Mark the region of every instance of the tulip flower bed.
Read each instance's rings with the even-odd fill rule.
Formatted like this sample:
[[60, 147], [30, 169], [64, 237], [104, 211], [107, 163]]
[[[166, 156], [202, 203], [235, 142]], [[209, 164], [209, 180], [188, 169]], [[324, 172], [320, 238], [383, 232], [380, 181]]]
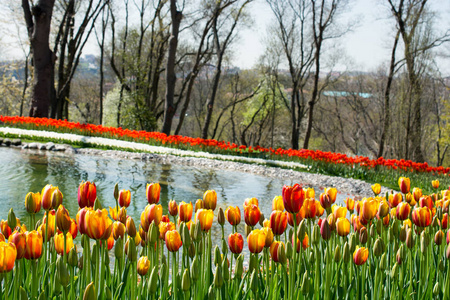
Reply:
[[[313, 189], [297, 185], [283, 187], [273, 200], [270, 218], [266, 220], [259, 209], [259, 201], [255, 198], [245, 199], [243, 206], [245, 232], [237, 232], [241, 221], [241, 207], [232, 207], [214, 212], [218, 201], [216, 191], [208, 190], [195, 204], [170, 200], [167, 210], [169, 215], [163, 215], [163, 208], [159, 203], [160, 187], [158, 183], [147, 184], [145, 193], [148, 204], [141, 214], [138, 227], [132, 217], [126, 215], [131, 201], [131, 191], [114, 189], [116, 208], [102, 209], [94, 183], [82, 182], [78, 189], [79, 209], [74, 219], [63, 205], [67, 201], [57, 187], [46, 185], [40, 193], [28, 193], [25, 197], [25, 208], [29, 215], [27, 222], [18, 220], [11, 208], [6, 221], [0, 221], [0, 277], [2, 284], [0, 297], [6, 299], [353, 299], [450, 299], [450, 231], [448, 227], [448, 212], [450, 204], [450, 190], [439, 190], [439, 180], [431, 182], [435, 193], [426, 196], [419, 188], [410, 189], [410, 178], [401, 177], [398, 181], [400, 193], [380, 195], [380, 184], [373, 184], [373, 194], [359, 201], [347, 198], [343, 207], [335, 204], [337, 192], [336, 188], [327, 188], [317, 198]], [[211, 233], [213, 226], [220, 228], [222, 235], [218, 245], [212, 243]], [[227, 238], [224, 233], [224, 226], [231, 226], [232, 232]], [[244, 251], [244, 234], [247, 242], [248, 252]], [[38, 218], [41, 208], [45, 212], [43, 218]], [[79, 243], [73, 241], [78, 237]]]
[[410, 177], [425, 188], [427, 183], [435, 176], [440, 176], [440, 180], [450, 183], [446, 175], [450, 172], [450, 167], [433, 167], [426, 163], [416, 163], [412, 161], [380, 158], [376, 159], [360, 156], [351, 157], [344, 154], [304, 149], [297, 150], [280, 148], [276, 149], [260, 147], [261, 146], [252, 147], [240, 146], [233, 143], [208, 139], [194, 138], [176, 135], [168, 136], [159, 132], [152, 132], [140, 131], [90, 124], [83, 124], [53, 119], [10, 116], [0, 116], [0, 121], [5, 125], [28, 129], [56, 131], [62, 133], [70, 133], [140, 142], [152, 145], [171, 147], [187, 150], [207, 151], [212, 153], [242, 155], [261, 158], [294, 161], [299, 162], [310, 167], [309, 172], [348, 177], [381, 183], [392, 182], [399, 176], [405, 175]]

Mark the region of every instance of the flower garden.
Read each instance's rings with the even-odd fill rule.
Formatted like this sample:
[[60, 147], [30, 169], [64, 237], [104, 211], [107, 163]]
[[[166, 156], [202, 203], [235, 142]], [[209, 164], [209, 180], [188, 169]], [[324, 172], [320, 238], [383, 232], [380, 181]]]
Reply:
[[[450, 231], [448, 227], [448, 212], [450, 204], [450, 189], [441, 189], [438, 179], [430, 183], [434, 192], [426, 196], [420, 188], [411, 188], [410, 178], [400, 177], [398, 181], [399, 192], [380, 195], [381, 185], [372, 185], [373, 194], [359, 201], [347, 197], [344, 206], [335, 205], [337, 189], [327, 188], [318, 197], [312, 188], [304, 188], [298, 184], [282, 187], [281, 194], [273, 199], [271, 215], [266, 220], [260, 211], [258, 198], [246, 198], [242, 206], [216, 210], [218, 198], [214, 190], [205, 191], [202, 198], [193, 203], [170, 201], [166, 209], [159, 204], [161, 186], [157, 183], [148, 184], [141, 200], [148, 202], [138, 221], [127, 215], [127, 208], [131, 202], [130, 190], [119, 190], [118, 184], [111, 193], [116, 200], [116, 208], [103, 209], [96, 193], [96, 184], [83, 181], [78, 188], [78, 212], [70, 212], [63, 206], [68, 200], [59, 189], [48, 184], [38, 193], [29, 192], [25, 197], [25, 209], [30, 217], [20, 221], [10, 209], [6, 220], [1, 221], [0, 247], [1, 297], [6, 299], [304, 299], [450, 299]], [[221, 243], [212, 244], [211, 233], [213, 227], [221, 228]], [[242, 222], [241, 211], [245, 224], [245, 232], [238, 232], [238, 225]], [[232, 234], [224, 235], [224, 226], [231, 226]], [[244, 250], [245, 239], [248, 251]]]

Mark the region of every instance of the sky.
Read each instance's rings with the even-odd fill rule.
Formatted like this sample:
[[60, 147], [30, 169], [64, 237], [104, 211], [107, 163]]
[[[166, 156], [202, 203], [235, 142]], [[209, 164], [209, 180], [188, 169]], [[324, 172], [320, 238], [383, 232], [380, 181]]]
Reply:
[[[389, 14], [385, 0], [349, 0], [350, 2], [340, 20], [342, 22], [358, 19], [359, 23], [339, 41], [341, 49], [339, 55], [348, 57], [350, 64], [350, 69], [362, 71], [373, 71], [383, 63], [388, 63], [393, 40], [393, 21]], [[274, 20], [271, 9], [264, 0], [256, 0], [248, 7], [252, 19], [251, 25], [240, 31], [240, 37], [234, 48], [233, 64], [243, 69], [254, 67], [265, 50], [264, 40], [267, 36], [267, 26]], [[437, 21], [441, 28], [450, 29], [450, 0], [430, 0], [433, 9], [439, 10], [444, 15]], [[11, 46], [7, 50], [1, 49], [0, 53], [3, 59], [14, 58], [23, 53]], [[86, 54], [97, 54], [96, 42], [84, 49]], [[450, 58], [442, 62], [446, 73], [450, 73]], [[9, 41], [8, 35], [4, 35], [1, 39], [3, 43]], [[445, 49], [450, 53], [450, 45]], [[2, 28], [0, 22], [0, 33]], [[10, 27], [5, 29], [10, 31]]]

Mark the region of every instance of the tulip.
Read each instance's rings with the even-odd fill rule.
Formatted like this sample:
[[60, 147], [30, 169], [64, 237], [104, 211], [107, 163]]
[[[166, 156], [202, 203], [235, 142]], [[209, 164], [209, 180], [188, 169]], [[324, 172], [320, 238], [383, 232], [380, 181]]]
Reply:
[[282, 247], [285, 248], [285, 246], [283, 242], [279, 241], [274, 241], [270, 247], [269, 251], [271, 255], [273, 261], [276, 262], [281, 262], [278, 253], [278, 248]]
[[248, 204], [250, 205], [244, 205], [244, 218], [245, 222], [247, 225], [252, 227], [256, 225], [259, 221], [261, 217], [261, 213], [259, 208], [258, 206], [253, 204]]
[[[60, 255], [63, 256], [64, 250], [64, 233], [60, 233], [62, 234], [56, 234], [54, 240], [54, 244], [56, 252]], [[73, 247], [74, 247], [72, 235], [68, 232], [66, 235], [66, 252], [64, 253], [68, 254]]]
[[347, 213], [347, 209], [346, 207], [342, 207], [335, 205], [333, 205], [332, 208], [332, 212], [336, 220], [337, 219], [341, 217], [346, 217]]
[[[304, 206], [302, 206], [302, 207], [298, 213], [296, 215], [296, 225], [299, 225], [301, 221], [305, 218], [306, 211]], [[290, 226], [294, 227], [294, 214], [292, 214], [288, 213], [287, 215], [288, 219], [288, 223]]]
[[355, 204], [355, 200], [351, 198], [346, 198], [344, 201], [348, 210], [352, 212], [354, 211]]
[[[177, 201], [171, 200], [170, 199], [168, 206], [168, 210], [170, 215], [174, 217], [178, 215], [178, 206], [176, 202]], [[192, 207], [192, 202], [191, 205]], [[192, 217], [192, 212], [191, 215]]]
[[450, 230], [447, 231], [446, 239], [446, 243], [449, 244], [450, 244]]
[[433, 188], [438, 189], [439, 187], [439, 180], [433, 180], [432, 182], [432, 186]]
[[415, 225], [419, 227], [428, 227], [431, 223], [431, 212], [429, 208], [427, 207], [420, 207], [422, 208], [417, 208], [413, 210], [412, 215], [412, 220]]
[[0, 273], [5, 273], [9, 272], [14, 268], [14, 264], [17, 256], [17, 251], [15, 245], [12, 243], [0, 242]]
[[86, 234], [92, 239], [96, 239], [96, 240], [109, 238], [112, 227], [112, 221], [108, 217], [108, 213], [105, 208], [102, 210], [87, 210], [84, 222], [84, 226], [86, 230]]
[[[47, 237], [45, 241], [48, 242], [50, 238], [54, 236], [55, 232], [55, 212], [54, 210], [50, 210], [44, 217], [43, 220], [43, 224], [39, 227], [42, 235]], [[47, 220], [48, 220], [48, 232], [44, 232], [47, 230]], [[48, 215], [48, 219], [47, 219], [47, 215]]]
[[195, 204], [195, 212], [196, 212], [200, 209], [204, 208], [203, 200], [202, 199], [198, 199]]
[[397, 193], [393, 195], [391, 193], [389, 196], [389, 204], [391, 208], [397, 207], [402, 201], [403, 199], [401, 194], [399, 193]]
[[280, 211], [284, 211], [284, 207], [283, 198], [282, 196], [275, 196], [272, 202], [272, 211], [278, 210]]
[[212, 226], [214, 215], [213, 211], [208, 209], [201, 209], [197, 211], [195, 215], [195, 222], [199, 221], [201, 228], [201, 230], [206, 232], [210, 230]]
[[72, 222], [71, 221], [69, 214], [69, 213], [66, 208], [62, 205], [59, 205], [58, 209], [56, 213], [56, 224], [59, 230], [63, 232], [67, 232], [71, 227]]
[[364, 247], [361, 247], [357, 246], [356, 249], [353, 254], [353, 260], [356, 265], [362, 265], [367, 261], [369, 253], [368, 249]]
[[265, 245], [266, 235], [263, 230], [256, 229], [252, 231], [251, 231], [247, 238], [248, 247], [250, 252], [253, 253], [260, 253], [263, 249]]
[[172, 222], [160, 222], [159, 227], [159, 237], [161, 240], [165, 240], [165, 236], [168, 231], [175, 230], [176, 228], [175, 224]]
[[436, 245], [441, 245], [444, 237], [444, 234], [442, 230], [440, 230], [436, 232], [434, 240]]
[[78, 203], [80, 208], [89, 207], [93, 207], [94, 205], [95, 200], [97, 197], [96, 191], [96, 187], [95, 183], [90, 183], [89, 181], [85, 182], [84, 181], [80, 183], [78, 190]]
[[288, 213], [277, 210], [276, 210], [271, 213], [270, 220], [270, 227], [275, 235], [282, 235], [286, 229], [287, 225], [287, 214]]
[[43, 240], [41, 233], [37, 231], [33, 230], [34, 231], [25, 232], [26, 240], [25, 257], [27, 260], [40, 258], [42, 254]]
[[449, 218], [448, 213], [444, 213], [446, 214], [443, 214], [442, 221], [442, 229], [446, 230], [448, 227], [448, 220]]
[[30, 192], [26, 195], [25, 200], [25, 205], [27, 212], [31, 214], [35, 214], [39, 212], [41, 208], [41, 194], [39, 193], [34, 193]]
[[119, 238], [124, 238], [126, 228], [124, 224], [120, 222], [116, 221], [115, 221], [112, 226], [112, 232], [114, 240], [116, 240]]
[[303, 189], [299, 184], [295, 184], [294, 186], [286, 186], [288, 185], [283, 186], [282, 193], [283, 203], [285, 208], [287, 212], [294, 214], [298, 213], [303, 204], [305, 197], [305, 193]]
[[182, 201], [179, 206], [179, 216], [180, 220], [184, 222], [188, 222], [191, 221], [193, 212], [193, 207], [192, 202], [186, 203], [183, 201]]
[[[321, 222], [320, 227], [320, 231], [321, 235], [324, 240], [327, 240], [331, 238], [331, 234], [332, 232], [329, 224], [327, 219], [324, 220], [326, 221]], [[321, 218], [320, 220], [322, 220]]]
[[144, 231], [147, 232], [150, 225], [153, 221], [158, 226], [161, 221], [162, 217], [162, 206], [160, 205], [152, 204], [148, 204], [145, 208], [143, 212], [141, 214], [141, 225]]
[[434, 206], [432, 198], [429, 196], [422, 196], [419, 201], [420, 208], [421, 207], [428, 207], [430, 210], [433, 209]]
[[372, 190], [376, 197], [377, 196], [381, 193], [381, 185], [379, 183], [375, 183], [375, 184], [371, 186]]
[[63, 195], [61, 191], [57, 188], [56, 188], [51, 195], [52, 206], [55, 210], [56, 209], [62, 204], [63, 200]]
[[324, 213], [324, 207], [321, 205], [319, 201], [315, 200], [316, 212], [316, 217], [321, 217]]
[[203, 201], [204, 207], [205, 209], [209, 209], [213, 211], [215, 210], [217, 203], [217, 195], [216, 191], [212, 190], [208, 190], [204, 192], [203, 197]]
[[348, 219], [344, 217], [340, 217], [342, 218], [338, 218], [336, 222], [336, 230], [339, 236], [346, 236], [349, 234], [350, 230], [350, 223]]
[[247, 198], [244, 200], [244, 204], [243, 204], [244, 206], [251, 205], [251, 204], [255, 205], [259, 207], [259, 202], [257, 198], [253, 197], [254, 198]]
[[[372, 220], [376, 215], [378, 211], [378, 203], [375, 199], [371, 198], [367, 199], [365, 199], [362, 204], [360, 215], [364, 220], [368, 222]], [[362, 222], [363, 222], [363, 220], [359, 220]]]
[[400, 189], [403, 194], [407, 194], [410, 190], [410, 179], [406, 177], [400, 177], [398, 181], [398, 184]]
[[[307, 234], [305, 233], [304, 237], [301, 243], [300, 242], [300, 241], [297, 237], [297, 241], [296, 246], [297, 244], [296, 252], [299, 253], [300, 251], [300, 245], [302, 246], [303, 250], [306, 250], [309, 246], [309, 238]], [[294, 243], [294, 236], [292, 236], [292, 243]]]
[[304, 200], [303, 206], [305, 209], [305, 218], [312, 219], [314, 219], [316, 216], [316, 200], [315, 200], [311, 198], [308, 198]]
[[118, 198], [118, 202], [120, 206], [121, 207], [129, 207], [131, 200], [131, 192], [128, 190], [120, 190], [119, 193]]
[[269, 246], [273, 243], [274, 235], [274, 234], [271, 228], [269, 227], [263, 227], [261, 230], [264, 232], [265, 236], [265, 246], [266, 248], [271, 247]]
[[126, 231], [127, 233], [130, 237], [135, 238], [136, 236], [136, 228], [134, 220], [132, 217], [128, 217], [126, 223]]
[[152, 183], [146, 185], [146, 194], [147, 200], [150, 205], [152, 204], [156, 204], [159, 202], [160, 198], [160, 192], [161, 188], [159, 184], [160, 183]]
[[242, 252], [243, 248], [244, 241], [242, 235], [238, 233], [233, 233], [235, 234], [230, 234], [228, 238], [228, 245], [231, 252], [235, 254], [239, 254]]
[[143, 256], [141, 257], [140, 257], [137, 263], [137, 271], [140, 276], [144, 276], [147, 274], [150, 267], [150, 262], [147, 257], [148, 256]]
[[233, 226], [237, 226], [241, 221], [241, 214], [240, 210], [238, 206], [234, 207], [230, 206], [225, 211], [225, 216], [228, 222]]
[[8, 239], [12, 231], [8, 224], [8, 222], [4, 220], [2, 220], [1, 222], [0, 220], [0, 225], [1, 231], [5, 238]]
[[47, 211], [53, 209], [51, 208], [55, 208], [52, 205], [52, 196], [55, 190], [59, 188], [55, 187], [51, 186], [53, 185], [47, 184], [42, 190], [41, 195], [41, 199], [42, 207]]
[[85, 217], [88, 210], [92, 210], [92, 208], [84, 207], [79, 210], [76, 216], [76, 220], [78, 228], [78, 231], [82, 234], [86, 234], [85, 221]]
[[117, 217], [117, 221], [118, 221], [124, 224], [126, 223], [127, 216], [127, 212], [125, 207], [121, 207], [118, 212]]
[[182, 245], [182, 242], [181, 237], [178, 231], [174, 230], [173, 230], [166, 232], [165, 239], [166, 246], [169, 252], [177, 252]]
[[404, 202], [403, 202], [399, 204], [396, 210], [396, 216], [398, 220], [406, 220], [409, 216], [411, 209], [410, 205], [408, 203]]
[[389, 206], [387, 202], [383, 200], [380, 204], [378, 208], [377, 217], [382, 218], [386, 217], [389, 213]]
[[315, 196], [315, 190], [312, 188], [307, 188], [305, 191], [304, 189], [305, 193], [305, 198], [313, 198], [314, 200]]
[[419, 201], [423, 194], [422, 193], [422, 189], [415, 187], [413, 189], [413, 196], [416, 202], [420, 202]]
[[[15, 258], [19, 260], [23, 258], [25, 254], [26, 242], [26, 236], [23, 232], [15, 230], [10, 236], [8, 240], [9, 242], [14, 244], [16, 248], [17, 252], [17, 257]], [[5, 242], [4, 237], [2, 241], [0, 237], [0, 241]]]

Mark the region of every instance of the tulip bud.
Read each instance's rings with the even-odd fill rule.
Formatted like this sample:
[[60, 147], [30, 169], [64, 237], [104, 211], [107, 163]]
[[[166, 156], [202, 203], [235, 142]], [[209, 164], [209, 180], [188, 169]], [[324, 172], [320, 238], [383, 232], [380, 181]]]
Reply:
[[216, 297], [215, 293], [215, 289], [213, 285], [211, 285], [208, 291], [208, 300], [214, 300]]
[[350, 254], [351, 253], [353, 253], [355, 251], [357, 243], [357, 238], [356, 233], [353, 233], [350, 238], [349, 245]]
[[185, 269], [185, 270], [182, 277], [181, 283], [181, 287], [184, 292], [187, 292], [190, 288], [191, 284], [190, 282], [190, 278], [188, 269]]
[[[150, 275], [149, 279], [149, 283], [148, 287], [150, 294], [152, 294], [156, 293], [157, 289], [158, 277], [158, 273], [157, 266], [154, 266]], [[167, 267], [165, 266], [167, 265], [163, 264], [161, 270], [161, 278], [163, 278], [163, 267]]]
[[55, 209], [58, 209], [59, 205], [61, 205], [63, 200], [63, 195], [59, 189], [57, 187], [53, 192], [51, 196], [52, 207]]
[[303, 241], [304, 238], [306, 233], [306, 222], [304, 218], [300, 223], [297, 231], [297, 236], [300, 241]]
[[365, 245], [366, 244], [368, 239], [368, 235], [366, 227], [362, 227], [359, 234], [359, 240], [362, 245]]
[[434, 227], [438, 227], [439, 225], [439, 220], [436, 215], [435, 215], [432, 220], [431, 226]]
[[309, 258], [309, 263], [311, 266], [315, 264], [315, 252], [313, 251], [311, 251]]
[[56, 264], [56, 276], [58, 281], [61, 285], [65, 287], [68, 285], [69, 281], [69, 274], [66, 265], [63, 260], [61, 256], [60, 255], [57, 259]]
[[196, 245], [192, 244], [189, 246], [188, 253], [190, 258], [193, 259], [195, 256], [195, 246]]
[[349, 244], [346, 241], [343, 248], [343, 260], [345, 264], [349, 263], [351, 257]]
[[69, 251], [68, 258], [68, 264], [73, 267], [75, 267], [79, 264], [78, 263], [77, 249], [75, 244], [74, 247]]
[[115, 246], [114, 253], [116, 258], [119, 259], [123, 258], [124, 255], [123, 250], [123, 240], [124, 239], [120, 238], [116, 241], [114, 248]]
[[422, 253], [425, 255], [427, 249], [430, 243], [430, 238], [427, 232], [425, 231], [423, 231], [420, 236], [420, 244]]
[[433, 291], [433, 295], [436, 297], [439, 295], [440, 291], [440, 287], [439, 282], [435, 282], [437, 283], [434, 285]]
[[214, 249], [214, 265], [218, 266], [221, 262], [221, 254], [218, 246], [216, 245]]
[[128, 239], [127, 243], [128, 243], [127, 255], [129, 260], [132, 262], [135, 262], [137, 259], [137, 252], [135, 243], [134, 239], [130, 238], [132, 239]]
[[117, 201], [118, 200], [119, 194], [119, 186], [117, 182], [114, 187], [114, 197]]
[[152, 220], [152, 224], [151, 222], [148, 232], [148, 239], [149, 243], [153, 244], [156, 243], [157, 239], [159, 235], [158, 232], [158, 226]]
[[407, 233], [406, 240], [406, 244], [409, 249], [413, 248], [415, 244], [414, 231], [413, 233], [412, 229], [409, 229]]
[[237, 259], [236, 262], [235, 270], [235, 274], [234, 278], [238, 278], [240, 280], [242, 276], [243, 272], [243, 261], [244, 257], [243, 254], [240, 254]]
[[98, 200], [98, 196], [95, 200], [93, 209], [96, 210], [102, 210], [102, 206], [99, 199]]
[[302, 284], [301, 291], [304, 296], [306, 296], [309, 292], [309, 278], [308, 273], [306, 270], [305, 272], [302, 279]]
[[437, 209], [436, 214], [439, 220], [442, 220], [443, 214], [442, 207], [437, 207]]
[[199, 272], [200, 273], [198, 269], [198, 261], [197, 257], [195, 257], [190, 267], [190, 280], [191, 278], [193, 282], [196, 282], [199, 276]]
[[195, 239], [193, 240], [197, 241], [201, 240], [202, 234], [201, 226], [199, 222], [199, 220], [197, 220], [197, 222], [195, 224]]
[[97, 296], [94, 284], [92, 281], [90, 284], [88, 284], [86, 288], [83, 296], [83, 300], [96, 300], [97, 298]]
[[399, 222], [399, 220], [395, 219], [393, 224], [392, 227], [394, 236], [398, 238], [400, 233]]
[[393, 243], [394, 241], [395, 236], [394, 235], [394, 231], [392, 227], [389, 227], [388, 233], [388, 237], [389, 243]]
[[375, 224], [373, 224], [370, 226], [369, 235], [370, 233], [370, 237], [375, 238], [377, 234], [376, 228]]
[[230, 280], [230, 273], [228, 265], [228, 261], [225, 256], [225, 258], [222, 262], [222, 273], [224, 281], [227, 282]]
[[250, 287], [255, 295], [256, 295], [257, 287], [258, 287], [258, 283], [257, 272], [254, 270], [251, 275], [250, 283]]
[[396, 256], [397, 264], [401, 265], [404, 259], [404, 257], [403, 244], [402, 247], [399, 248], [396, 254]]
[[375, 242], [374, 246], [374, 250], [373, 252], [376, 257], [377, 257], [381, 256], [384, 252], [385, 250], [385, 246], [383, 240], [380, 238], [378, 238]]
[[127, 233], [130, 237], [135, 238], [136, 236], [136, 228], [135, 223], [132, 217], [128, 217], [126, 221], [126, 229]]
[[442, 230], [438, 230], [440, 231], [436, 232], [434, 240], [436, 245], [440, 246], [441, 245], [444, 238], [444, 234]]
[[189, 228], [183, 223], [184, 225], [182, 230], [179, 231], [181, 231], [181, 235], [183, 246], [187, 247], [188, 249], [191, 244], [191, 241], [189, 232]]
[[403, 226], [402, 226], [400, 231], [398, 237], [401, 242], [405, 242], [406, 241], [407, 231], [406, 233], [406, 228]]
[[397, 280], [397, 278], [399, 270], [398, 271], [399, 267], [399, 264], [397, 263], [395, 263], [391, 271], [391, 277], [393, 280]]
[[383, 272], [386, 269], [387, 265], [387, 258], [386, 253], [383, 253], [383, 255], [381, 257], [379, 265], [380, 268]]
[[17, 224], [17, 220], [15, 214], [13, 210], [13, 208], [12, 208], [9, 210], [7, 222], [9, 227], [14, 231], [14, 228], [15, 230]]
[[261, 211], [259, 223], [261, 227], [264, 227], [264, 223], [265, 217], [263, 213]]
[[286, 244], [286, 258], [290, 260], [291, 260], [293, 253], [293, 247], [291, 242], [289, 240]]
[[257, 257], [258, 256], [250, 256], [249, 267], [248, 272], [250, 273], [254, 270], [259, 267], [259, 261]]
[[221, 288], [224, 282], [222, 275], [222, 270], [221, 266], [217, 266], [216, 269], [216, 271], [214, 275], [214, 285], [217, 289]]
[[446, 256], [447, 260], [450, 260], [450, 243], [447, 247], [446, 252]]
[[19, 300], [28, 300], [28, 298], [26, 290], [21, 286], [19, 288], [19, 296], [18, 294]]
[[[331, 230], [327, 219], [325, 219], [322, 223], [320, 227], [320, 233], [323, 239], [326, 240], [330, 239], [331, 237]], [[330, 216], [332, 216], [331, 214]]]
[[444, 272], [444, 265], [442, 257], [439, 262], [439, 263], [438, 267], [440, 272]]
[[293, 229], [291, 228], [290, 227], [288, 235], [289, 239], [289, 240], [293, 241]]
[[223, 210], [222, 207], [220, 207], [218, 213], [217, 219], [219, 224], [222, 226], [224, 226], [225, 222], [225, 215]]
[[312, 236], [312, 240], [311, 238], [312, 244], [317, 245], [319, 243], [320, 239], [320, 230], [318, 226], [319, 225], [314, 225]]
[[46, 300], [47, 298], [46, 293], [45, 295], [45, 291], [42, 291], [38, 298], [38, 300]]
[[334, 260], [336, 263], [340, 263], [339, 262], [341, 259], [341, 254], [339, 245], [337, 245], [334, 252]]
[[382, 231], [381, 232], [383, 224], [383, 223], [381, 219], [378, 219], [376, 225], [376, 231], [378, 235], [381, 235]]

